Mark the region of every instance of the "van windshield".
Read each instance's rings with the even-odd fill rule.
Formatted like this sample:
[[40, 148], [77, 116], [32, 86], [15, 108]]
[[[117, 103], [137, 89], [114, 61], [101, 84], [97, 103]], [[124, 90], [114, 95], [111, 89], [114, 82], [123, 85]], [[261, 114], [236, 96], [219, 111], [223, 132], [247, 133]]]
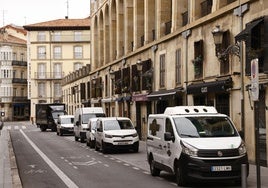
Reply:
[[73, 124], [74, 120], [74, 118], [70, 118], [72, 117], [68, 118], [62, 118], [61, 120], [61, 124]]
[[129, 129], [134, 129], [134, 128], [131, 122], [127, 120], [106, 120], [108, 121], [104, 121], [104, 130], [114, 130]]
[[224, 117], [175, 117], [174, 120], [175, 124], [178, 134], [182, 137], [225, 137], [238, 136], [238, 134], [231, 123], [228, 118]]

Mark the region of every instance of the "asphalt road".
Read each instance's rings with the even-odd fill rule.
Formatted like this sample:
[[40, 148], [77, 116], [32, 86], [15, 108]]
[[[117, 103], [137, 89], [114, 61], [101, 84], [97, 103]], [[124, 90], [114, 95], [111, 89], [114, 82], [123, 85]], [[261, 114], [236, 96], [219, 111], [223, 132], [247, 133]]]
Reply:
[[[152, 177], [149, 172], [123, 160], [114, 157], [113, 153], [106, 155], [89, 148], [83, 143], [75, 142], [72, 136], [63, 137], [57, 136], [55, 132], [42, 132], [36, 128], [28, 128], [26, 129], [19, 129], [10, 131], [11, 138], [23, 187], [40, 187], [96, 187], [100, 188], [111, 187], [129, 187], [152, 187], [156, 188], [165, 187], [176, 187], [176, 184], [172, 181], [164, 181], [160, 179]], [[136, 153], [126, 152], [124, 153], [117, 153], [116, 155], [130, 156]]]
[[[122, 187], [126, 188], [137, 187], [177, 187], [174, 177], [170, 173], [161, 172], [160, 177], [152, 177], [149, 172], [149, 166], [146, 160], [146, 146], [144, 142], [140, 142], [140, 150], [138, 153], [126, 152], [114, 152], [105, 155], [90, 148], [84, 143], [76, 142], [73, 136], [57, 136], [55, 132], [41, 132], [40, 129], [28, 122], [6, 122], [5, 127], [10, 133], [11, 141], [16, 158], [19, 174], [23, 188], [29, 188], [33, 187], [44, 188], [78, 187], [103, 188], [118, 188]], [[190, 187], [232, 188], [236, 187], [229, 182], [217, 182], [213, 184], [199, 183], [194, 183]], [[256, 177], [255, 166], [251, 165], [247, 185], [248, 188], [256, 187]], [[262, 168], [262, 187], [268, 187], [268, 168]]]

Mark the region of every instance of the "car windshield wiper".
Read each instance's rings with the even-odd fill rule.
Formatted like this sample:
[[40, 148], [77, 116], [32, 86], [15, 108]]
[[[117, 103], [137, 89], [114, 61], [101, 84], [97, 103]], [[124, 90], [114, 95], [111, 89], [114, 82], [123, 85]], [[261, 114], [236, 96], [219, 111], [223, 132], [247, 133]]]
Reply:
[[196, 135], [185, 134], [181, 134], [179, 135], [184, 136], [194, 138], [198, 138], [200, 136]]

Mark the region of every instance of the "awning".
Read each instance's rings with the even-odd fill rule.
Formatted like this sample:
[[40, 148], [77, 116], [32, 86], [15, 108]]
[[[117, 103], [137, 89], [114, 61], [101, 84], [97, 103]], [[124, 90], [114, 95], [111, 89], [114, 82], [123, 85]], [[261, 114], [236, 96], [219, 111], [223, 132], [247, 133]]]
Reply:
[[131, 100], [131, 96], [122, 96], [117, 98], [114, 100], [120, 102], [127, 101]]
[[235, 36], [235, 40], [237, 41], [246, 40], [246, 39], [251, 32], [252, 29], [256, 26], [262, 21], [263, 21], [263, 18], [256, 20], [251, 22], [247, 24], [245, 29]]
[[98, 99], [91, 99], [91, 104], [96, 104], [100, 102], [102, 100]]
[[223, 92], [228, 90], [226, 89], [232, 88], [232, 78], [230, 77], [229, 79], [221, 80], [210, 82], [201, 83], [197, 84], [194, 84], [187, 86], [187, 94], [198, 94], [209, 93], [209, 92], [213, 93], [218, 92]]
[[158, 100], [167, 99], [174, 96], [178, 93], [183, 91], [183, 88], [181, 87], [179, 88], [168, 90], [161, 90], [153, 92], [148, 95], [147, 96], [149, 100]]
[[147, 94], [140, 94], [132, 95], [132, 101], [148, 101], [148, 97], [146, 96], [149, 94], [145, 93]]

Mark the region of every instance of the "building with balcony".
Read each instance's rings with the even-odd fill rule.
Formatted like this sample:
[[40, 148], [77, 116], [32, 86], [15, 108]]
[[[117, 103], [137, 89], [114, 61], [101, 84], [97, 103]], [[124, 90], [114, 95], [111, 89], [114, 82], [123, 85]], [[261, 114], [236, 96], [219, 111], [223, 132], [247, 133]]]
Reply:
[[27, 54], [26, 31], [21, 27], [13, 25], [6, 25], [0, 29], [0, 110], [4, 115], [2, 118], [7, 121], [25, 120], [29, 120], [30, 112], [30, 102], [27, 96]]
[[[268, 2], [264, 0], [130, 0], [126, 1], [118, 0], [93, 0], [91, 4], [91, 40], [92, 44], [91, 57], [91, 70], [85, 82], [79, 79], [73, 80], [72, 84], [79, 83], [74, 91], [81, 91], [80, 86], [81, 84], [87, 92], [87, 106], [103, 106], [108, 116], [125, 116], [130, 117], [136, 126], [141, 139], [145, 140], [147, 133], [147, 118], [150, 113], [162, 113], [167, 106], [188, 105], [206, 105], [215, 106], [218, 112], [229, 115], [239, 130], [244, 132], [250, 161], [255, 161], [258, 154], [262, 165], [267, 166], [267, 152], [268, 148], [267, 139], [267, 107], [268, 61], [267, 50]], [[68, 83], [64, 89], [67, 93]], [[78, 92], [76, 97], [81, 98]], [[68, 100], [66, 95], [64, 101]]]
[[90, 18], [80, 19], [69, 19], [66, 17], [65, 19], [61, 19], [28, 25], [23, 26], [28, 32], [28, 39], [27, 37], [29, 58], [28, 63], [29, 70], [28, 75], [28, 96], [31, 101], [31, 116], [35, 122], [35, 104], [42, 103], [61, 103], [63, 95], [62, 90], [62, 80], [64, 76], [90, 63]]

